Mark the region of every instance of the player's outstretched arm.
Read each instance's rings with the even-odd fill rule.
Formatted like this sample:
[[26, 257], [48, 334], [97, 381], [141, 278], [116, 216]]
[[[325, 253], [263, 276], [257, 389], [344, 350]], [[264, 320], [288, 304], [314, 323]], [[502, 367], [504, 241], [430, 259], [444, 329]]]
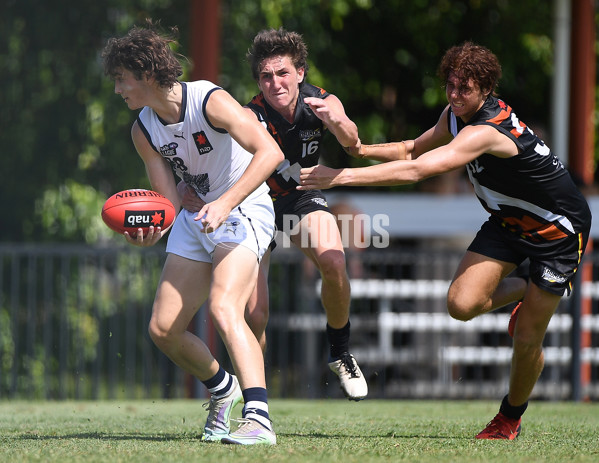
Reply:
[[413, 140], [405, 140], [397, 142], [392, 142], [380, 144], [362, 144], [360, 139], [355, 145], [344, 148], [346, 152], [353, 157], [375, 161], [387, 162], [401, 160], [412, 160], [426, 152], [450, 142], [452, 137], [447, 129], [447, 108], [444, 109], [436, 125], [426, 131], [417, 138]]
[[301, 169], [299, 190], [318, 189], [325, 189], [337, 186], [386, 186], [410, 184], [462, 167], [484, 153], [490, 153], [502, 157], [508, 157], [518, 154], [515, 145], [509, 139], [493, 128], [486, 126], [471, 126], [465, 128], [449, 143], [426, 152], [414, 160], [399, 160], [358, 168], [333, 169], [320, 165]]

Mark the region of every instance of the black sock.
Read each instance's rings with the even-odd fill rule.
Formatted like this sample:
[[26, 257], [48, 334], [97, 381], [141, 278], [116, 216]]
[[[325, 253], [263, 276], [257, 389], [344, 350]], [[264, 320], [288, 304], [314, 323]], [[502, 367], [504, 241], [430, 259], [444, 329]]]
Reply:
[[503, 399], [500, 408], [500, 412], [505, 416], [509, 418], [517, 420], [523, 415], [528, 405], [528, 400], [523, 404], [519, 406], [512, 406], [508, 401], [508, 396], [506, 395]]
[[335, 329], [330, 327], [327, 322], [326, 328], [326, 332], [330, 347], [330, 356], [332, 360], [336, 360], [344, 353], [349, 351], [350, 323], [349, 320], [344, 327], [340, 329]]

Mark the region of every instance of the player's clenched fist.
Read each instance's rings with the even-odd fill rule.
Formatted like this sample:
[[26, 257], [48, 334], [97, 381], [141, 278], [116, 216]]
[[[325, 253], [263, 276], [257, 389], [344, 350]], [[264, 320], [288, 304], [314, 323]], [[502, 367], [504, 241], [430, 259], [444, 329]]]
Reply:
[[320, 165], [301, 169], [300, 176], [300, 185], [296, 188], [299, 190], [322, 189], [327, 189], [336, 186], [335, 179], [343, 169], [334, 169]]

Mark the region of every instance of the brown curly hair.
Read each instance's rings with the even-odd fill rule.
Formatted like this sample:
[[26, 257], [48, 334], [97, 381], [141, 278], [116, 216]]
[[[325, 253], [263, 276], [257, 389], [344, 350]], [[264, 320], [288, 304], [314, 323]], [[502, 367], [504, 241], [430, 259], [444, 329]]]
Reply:
[[308, 70], [307, 55], [308, 57], [307, 47], [299, 33], [288, 31], [281, 27], [278, 30], [274, 29], [266, 29], [259, 32], [255, 37], [252, 45], [248, 51], [246, 56], [250, 64], [253, 76], [255, 80], [259, 80], [260, 67], [263, 60], [275, 56], [290, 56], [293, 64], [296, 69], [303, 68], [306, 75]]
[[471, 78], [474, 82], [484, 93], [496, 95], [495, 91], [502, 73], [500, 64], [496, 56], [487, 48], [468, 41], [461, 45], [450, 48], [445, 54], [442, 59], [438, 70], [438, 74], [442, 81], [446, 82], [451, 72], [455, 73], [462, 81], [466, 82]]
[[146, 76], [155, 78], [160, 87], [171, 88], [183, 73], [183, 68], [178, 59], [181, 55], [175, 54], [170, 47], [170, 43], [175, 43], [178, 32], [177, 26], [170, 28], [170, 34], [162, 34], [159, 30], [159, 22], [155, 23], [147, 18], [145, 27], [134, 26], [124, 37], [109, 39], [102, 53], [104, 72], [113, 78], [117, 75], [120, 69], [125, 69], [131, 72], [139, 80]]

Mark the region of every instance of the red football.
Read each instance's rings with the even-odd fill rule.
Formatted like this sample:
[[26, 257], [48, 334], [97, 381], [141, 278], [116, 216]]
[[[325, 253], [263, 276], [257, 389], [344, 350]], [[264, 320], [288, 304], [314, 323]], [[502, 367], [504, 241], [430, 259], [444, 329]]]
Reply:
[[135, 236], [140, 227], [145, 237], [150, 226], [165, 228], [171, 225], [175, 218], [176, 211], [170, 200], [164, 196], [154, 191], [142, 189], [130, 189], [116, 193], [107, 199], [103, 206], [101, 215], [103, 220], [109, 228], [121, 234], [127, 231], [131, 236]]

